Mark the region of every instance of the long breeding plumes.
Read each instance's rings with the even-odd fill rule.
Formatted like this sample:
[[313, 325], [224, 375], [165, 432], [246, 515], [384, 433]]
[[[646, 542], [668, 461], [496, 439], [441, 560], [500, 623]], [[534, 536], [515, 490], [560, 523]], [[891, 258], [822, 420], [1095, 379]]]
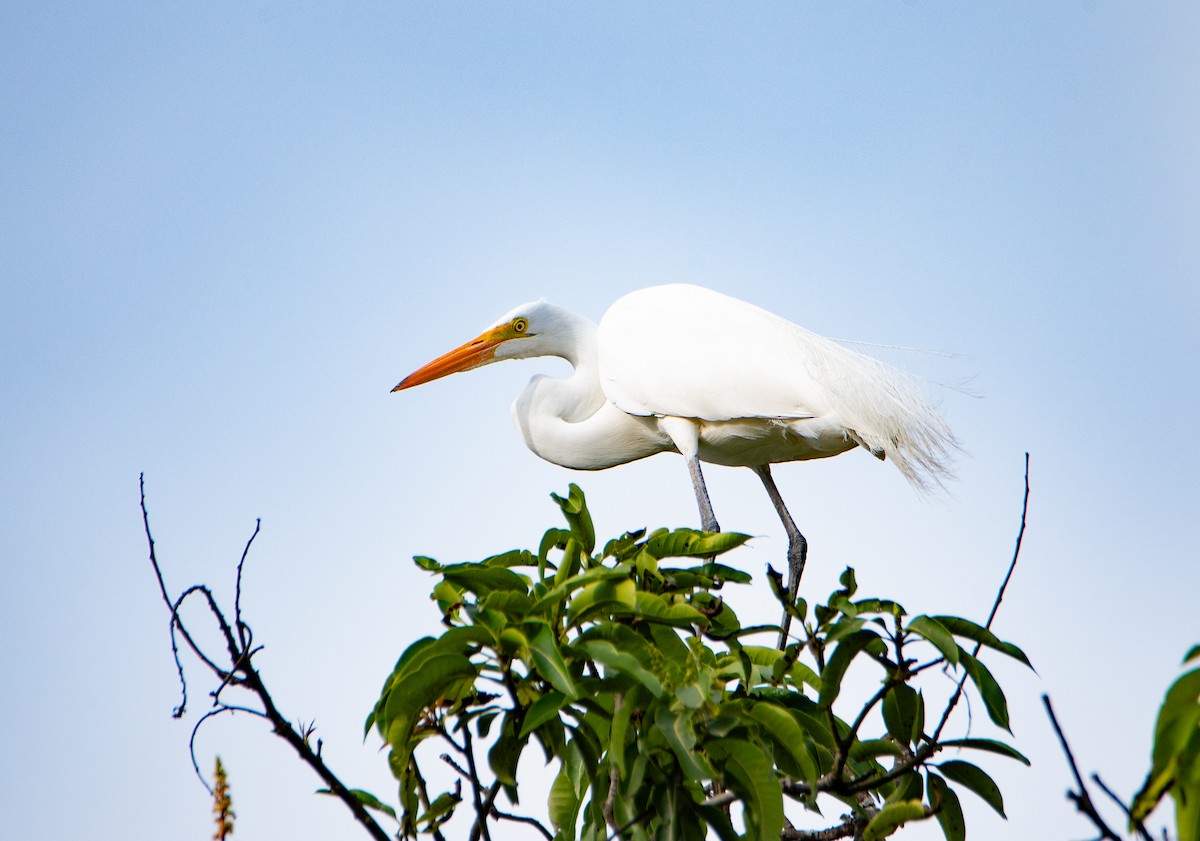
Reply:
[[868, 452], [890, 459], [904, 476], [915, 488], [927, 493], [944, 487], [944, 482], [952, 477], [949, 462], [953, 452], [961, 449], [957, 438], [911, 374], [800, 327], [795, 327], [814, 379], [825, 384], [830, 402], [836, 405], [849, 435]]

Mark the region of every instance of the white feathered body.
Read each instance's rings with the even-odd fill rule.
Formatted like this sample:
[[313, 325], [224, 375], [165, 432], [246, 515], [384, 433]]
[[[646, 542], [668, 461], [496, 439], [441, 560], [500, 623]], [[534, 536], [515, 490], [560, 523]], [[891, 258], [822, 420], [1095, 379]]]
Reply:
[[696, 286], [671, 285], [639, 290], [616, 301], [598, 324], [543, 301], [522, 306], [499, 321], [528, 317], [531, 335], [496, 353], [496, 359], [554, 355], [569, 359], [576, 371], [568, 378], [535, 377], [513, 406], [513, 418], [531, 450], [546, 460], [574, 469], [602, 469], [662, 452], [696, 447], [701, 461], [733, 466], [750, 466], [834, 456], [860, 445], [880, 458], [889, 457], [912, 483], [924, 489], [946, 475], [945, 458], [956, 442], [942, 419], [905, 374], [745, 302]]

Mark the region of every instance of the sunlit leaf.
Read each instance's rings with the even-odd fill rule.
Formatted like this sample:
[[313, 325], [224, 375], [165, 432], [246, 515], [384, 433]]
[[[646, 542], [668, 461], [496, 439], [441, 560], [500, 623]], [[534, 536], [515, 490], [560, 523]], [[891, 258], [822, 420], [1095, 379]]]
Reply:
[[769, 702], [761, 702], [753, 705], [750, 710], [750, 714], [771, 736], [793, 762], [801, 778], [811, 783], [816, 781], [818, 774], [816, 763], [808, 746], [803, 732], [796, 719], [791, 713], [779, 706]]
[[683, 528], [662, 534], [655, 534], [646, 542], [646, 551], [659, 559], [675, 557], [709, 557], [721, 554], [742, 545], [750, 539], [750, 535], [733, 532], [708, 533], [696, 530]]
[[891, 835], [899, 828], [909, 821], [924, 819], [930, 816], [920, 800], [904, 800], [887, 804], [874, 815], [864, 829], [862, 835], [863, 841], [878, 841]]
[[554, 633], [548, 625], [540, 624], [535, 634], [529, 641], [529, 646], [534, 665], [539, 675], [547, 681], [557, 690], [572, 699], [578, 698], [578, 691], [570, 670], [563, 658]]
[[551, 497], [560, 507], [573, 533], [579, 540], [584, 552], [590, 555], [595, 549], [595, 534], [592, 520], [587, 508], [584, 493], [576, 484], [570, 483], [568, 493], [565, 498], [552, 493]]
[[625, 674], [641, 683], [656, 697], [661, 697], [664, 691], [663, 683], [632, 654], [618, 650], [612, 643], [605, 640], [590, 640], [578, 644], [592, 659], [608, 668]]
[[659, 708], [655, 718], [655, 723], [674, 753], [681, 769], [687, 777], [698, 780], [708, 780], [718, 776], [703, 754], [696, 750], [696, 739], [690, 720], [689, 714], [674, 711], [668, 708]]
[[529, 582], [522, 576], [504, 567], [488, 567], [470, 563], [462, 563], [442, 567], [440, 572], [446, 580], [465, 590], [484, 596], [495, 590], [503, 590], [525, 592], [529, 589]]
[[709, 743], [708, 750], [721, 767], [726, 784], [742, 797], [753, 831], [748, 837], [768, 841], [778, 841], [782, 831], [784, 819], [782, 792], [769, 758], [755, 744], [739, 739], [725, 738]]

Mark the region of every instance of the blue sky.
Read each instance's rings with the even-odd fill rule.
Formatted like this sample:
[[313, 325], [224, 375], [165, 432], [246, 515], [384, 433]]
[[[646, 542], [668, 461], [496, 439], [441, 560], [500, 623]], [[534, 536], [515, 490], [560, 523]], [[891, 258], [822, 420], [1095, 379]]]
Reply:
[[[572, 474], [528, 454], [508, 419], [508, 406], [532, 373], [562, 371], [561, 362], [509, 363], [391, 396], [395, 381], [520, 303], [543, 296], [597, 319], [622, 292], [661, 282], [691, 281], [739, 296], [831, 337], [956, 352], [957, 358], [888, 351], [888, 359], [970, 391], [945, 390], [942, 406], [965, 447], [950, 494], [929, 502], [913, 494], [895, 471], [859, 453], [776, 471], [782, 489], [812, 545], [809, 592], [823, 594], [850, 563], [866, 588], [896, 596], [912, 610], [985, 616], [1016, 535], [1023, 452], [1032, 452], [1034, 489], [1024, 555], [996, 628], [1028, 650], [1040, 675], [1006, 671], [1018, 745], [1036, 761], [1030, 770], [992, 765], [1010, 803], [1008, 824], [972, 803], [972, 837], [1078, 837], [1087, 830], [1061, 795], [1070, 781], [1037, 699], [1049, 691], [1084, 763], [1125, 793], [1141, 782], [1155, 709], [1181, 655], [1195, 642], [1197, 449], [1200, 288], [1200, 12], [1192, 3], [915, 3], [852, 4], [410, 3], [7, 4], [0, 16], [0, 377], [0, 464], [0, 668], [6, 676], [0, 806], [12, 836], [209, 837], [208, 803], [186, 760], [188, 726], [169, 719], [178, 692], [137, 508], [137, 473], [145, 471], [159, 551], [173, 588], [207, 580], [229, 598], [236, 557], [259, 516], [264, 529], [247, 568], [244, 605], [265, 648], [259, 663], [289, 716], [316, 721], [332, 762], [350, 782], [386, 795], [393, 790], [375, 744], [361, 745], [361, 722], [397, 652], [437, 622], [413, 553], [460, 561], [535, 542], [556, 517], [547, 495], [576, 480], [588, 492], [601, 532], [696, 522], [684, 465], [667, 455], [595, 475]], [[241, 837], [348, 838], [356, 831], [336, 803], [309, 794], [319, 783], [254, 721], [219, 721], [200, 734], [200, 759], [222, 754], [233, 784]], [[708, 481], [721, 524], [760, 536], [741, 560], [758, 575], [786, 543], [751, 473], [713, 468]], [[193, 711], [204, 707], [199, 672], [193, 672]], [[932, 826], [901, 837], [939, 837]]]

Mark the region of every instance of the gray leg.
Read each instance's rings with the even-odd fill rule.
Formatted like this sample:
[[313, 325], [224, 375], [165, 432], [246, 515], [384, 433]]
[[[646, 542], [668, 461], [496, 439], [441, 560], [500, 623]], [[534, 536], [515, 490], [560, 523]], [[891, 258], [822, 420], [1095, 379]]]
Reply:
[[[787, 590], [788, 602], [794, 604], [797, 596], [799, 584], [805, 567], [807, 551], [807, 541], [799, 530], [786, 507], [771, 474], [769, 465], [760, 465], [752, 468], [761, 480], [769, 496], [789, 538], [788, 559], [789, 574]], [[780, 648], [786, 645], [790, 628], [791, 616], [785, 611], [781, 624]]]
[[702, 529], [707, 532], [719, 532], [720, 528], [714, 514], [701, 470], [698, 455], [687, 459], [688, 468], [694, 488], [701, 517]]

